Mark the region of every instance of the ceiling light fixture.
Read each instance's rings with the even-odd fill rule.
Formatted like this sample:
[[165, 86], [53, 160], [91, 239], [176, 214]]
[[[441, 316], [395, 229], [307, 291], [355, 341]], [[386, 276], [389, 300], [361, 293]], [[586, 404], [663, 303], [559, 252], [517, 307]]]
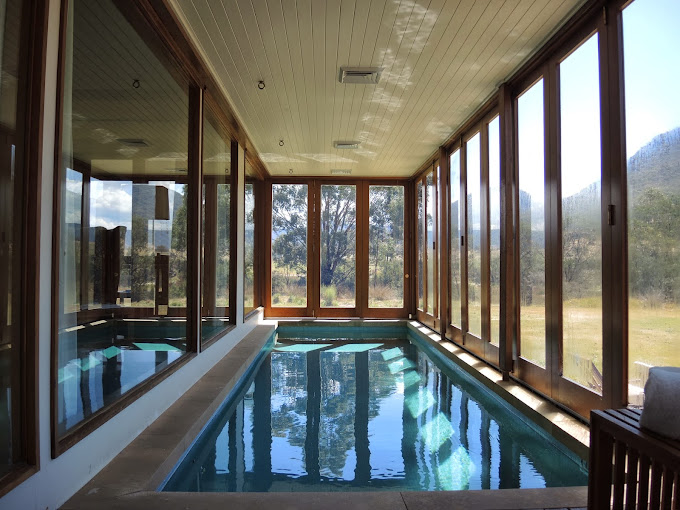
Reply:
[[259, 90], [263, 90], [265, 88], [265, 84], [264, 80], [259, 80], [257, 85]]
[[279, 141], [279, 146], [283, 147], [284, 145], [284, 140], [282, 139], [280, 140]]
[[350, 175], [352, 170], [350, 169], [331, 169], [330, 172], [333, 175]]
[[379, 67], [352, 67], [344, 66], [340, 68], [339, 77], [339, 81], [342, 83], [357, 84], [378, 84], [383, 68]]
[[333, 145], [337, 149], [358, 149], [359, 147], [360, 142], [356, 141], [335, 141]]

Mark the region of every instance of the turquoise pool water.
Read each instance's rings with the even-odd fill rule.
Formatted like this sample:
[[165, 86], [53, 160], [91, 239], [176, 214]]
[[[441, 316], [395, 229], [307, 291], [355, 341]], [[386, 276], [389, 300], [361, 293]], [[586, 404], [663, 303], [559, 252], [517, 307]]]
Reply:
[[252, 492], [397, 490], [448, 490], [549, 487], [586, 485], [587, 473], [575, 456], [462, 371], [431, 351], [405, 328], [313, 328], [306, 330], [280, 327], [276, 344], [265, 351], [201, 434], [160, 490]]

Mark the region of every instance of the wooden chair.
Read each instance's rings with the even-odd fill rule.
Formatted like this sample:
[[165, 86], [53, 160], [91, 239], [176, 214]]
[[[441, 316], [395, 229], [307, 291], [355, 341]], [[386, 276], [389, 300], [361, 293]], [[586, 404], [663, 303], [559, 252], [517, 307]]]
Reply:
[[680, 508], [680, 441], [674, 441], [640, 429], [639, 423], [641, 412], [635, 409], [591, 411], [591, 435], [588, 502], [588, 509], [667, 509], [676, 510]]

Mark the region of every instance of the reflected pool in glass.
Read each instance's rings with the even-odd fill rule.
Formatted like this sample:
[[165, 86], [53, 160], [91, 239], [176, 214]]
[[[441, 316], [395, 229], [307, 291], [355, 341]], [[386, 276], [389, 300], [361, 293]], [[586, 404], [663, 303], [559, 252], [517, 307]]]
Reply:
[[396, 490], [449, 490], [552, 487], [586, 485], [588, 476], [577, 457], [452, 364], [433, 362], [401, 328], [391, 328], [366, 339], [366, 333], [377, 328], [346, 328], [362, 339], [351, 339], [346, 332], [314, 330], [321, 338], [278, 339], [271, 352], [263, 352], [258, 369], [252, 371], [205, 429], [163, 487], [165, 491], [204, 491], [253, 492]]

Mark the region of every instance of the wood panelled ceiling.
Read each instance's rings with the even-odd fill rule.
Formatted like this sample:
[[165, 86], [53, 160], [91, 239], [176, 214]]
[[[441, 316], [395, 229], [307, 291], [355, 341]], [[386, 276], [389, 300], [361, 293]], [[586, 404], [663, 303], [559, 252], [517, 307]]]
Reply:
[[[497, 89], [584, 1], [580, 0], [168, 0], [226, 93], [271, 175], [330, 175], [332, 169], [351, 169], [353, 176], [408, 177]], [[338, 79], [340, 66], [378, 66], [384, 68], [379, 84], [372, 85], [341, 84]], [[360, 140], [359, 150], [337, 150], [332, 147], [335, 140]], [[265, 80], [265, 90], [258, 90], [258, 80]]]

